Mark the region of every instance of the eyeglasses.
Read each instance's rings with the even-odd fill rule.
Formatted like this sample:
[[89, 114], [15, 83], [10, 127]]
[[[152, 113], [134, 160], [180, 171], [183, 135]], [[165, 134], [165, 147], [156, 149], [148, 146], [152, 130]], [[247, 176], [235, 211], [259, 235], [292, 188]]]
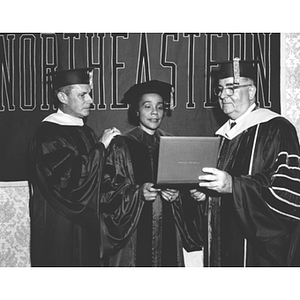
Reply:
[[253, 85], [251, 84], [247, 84], [243, 85], [234, 86], [226, 87], [220, 87], [214, 88], [214, 91], [213, 89], [215, 95], [219, 97], [220, 97], [224, 89], [225, 89], [225, 91], [228, 97], [229, 96], [233, 96], [236, 88], [237, 89], [244, 87], [251, 86]]

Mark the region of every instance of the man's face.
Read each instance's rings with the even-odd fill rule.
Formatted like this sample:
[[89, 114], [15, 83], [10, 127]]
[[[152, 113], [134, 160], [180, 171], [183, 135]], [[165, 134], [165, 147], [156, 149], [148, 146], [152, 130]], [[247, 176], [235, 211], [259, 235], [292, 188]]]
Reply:
[[223, 88], [223, 92], [219, 95], [218, 99], [220, 107], [225, 114], [231, 119], [235, 120], [246, 112], [249, 107], [255, 102], [255, 97], [254, 97], [256, 89], [254, 85], [251, 85], [249, 80], [241, 78], [240, 86], [248, 84], [250, 85], [234, 89], [234, 95], [228, 96], [226, 92], [226, 87], [233, 87], [233, 77], [228, 78], [220, 79], [219, 82], [219, 88]]
[[73, 87], [68, 95], [64, 94], [66, 95], [64, 103], [65, 104], [64, 111], [66, 113], [75, 117], [82, 118], [83, 118], [89, 115], [90, 110], [90, 106], [93, 102], [93, 100], [90, 95], [91, 89], [89, 85], [87, 84], [75, 84], [77, 85], [73, 85]]

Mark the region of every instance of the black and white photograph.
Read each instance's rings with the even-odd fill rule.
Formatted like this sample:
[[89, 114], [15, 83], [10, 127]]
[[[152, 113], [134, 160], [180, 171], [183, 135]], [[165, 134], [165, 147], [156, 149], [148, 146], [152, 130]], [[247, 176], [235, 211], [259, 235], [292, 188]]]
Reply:
[[[195, 25], [196, 15], [193, 25], [180, 28], [178, 14], [173, 14], [164, 6], [155, 8], [149, 4], [149, 11], [145, 8], [132, 27], [126, 26], [126, 19], [134, 18], [134, 14], [123, 14], [110, 7], [98, 14], [91, 7], [86, 11], [78, 6], [76, 10], [50, 9], [52, 15], [44, 28], [36, 23], [43, 18], [39, 12], [35, 24], [4, 26], [0, 34], [0, 275], [15, 286], [8, 289], [20, 293], [16, 286], [25, 277], [30, 278], [33, 297], [44, 295], [53, 298], [57, 289], [64, 290], [60, 297], [103, 297], [131, 299], [151, 299], [197, 297], [220, 298], [227, 295], [234, 299], [260, 297], [282, 298], [289, 294], [281, 290], [276, 292], [281, 276], [294, 280], [300, 264], [300, 36], [299, 29], [262, 26], [245, 29], [238, 26], [241, 16], [228, 29], [220, 23], [207, 26]], [[214, 21], [213, 11], [218, 10], [218, 18], [235, 17], [242, 8], [221, 12], [223, 3], [207, 10]], [[103, 14], [111, 14], [111, 23], [121, 14], [124, 18], [117, 26], [96, 24]], [[83, 25], [54, 27], [47, 25], [56, 19], [74, 19]], [[162, 26], [145, 29], [140, 20], [155, 22], [162, 20]], [[49, 293], [37, 289], [48, 285], [54, 279], [57, 283]], [[176, 25], [163, 25], [171, 18]], [[199, 18], [206, 13], [199, 8]], [[84, 26], [90, 17], [92, 25]], [[273, 283], [272, 292], [266, 287]], [[244, 19], [250, 18], [244, 11]]]

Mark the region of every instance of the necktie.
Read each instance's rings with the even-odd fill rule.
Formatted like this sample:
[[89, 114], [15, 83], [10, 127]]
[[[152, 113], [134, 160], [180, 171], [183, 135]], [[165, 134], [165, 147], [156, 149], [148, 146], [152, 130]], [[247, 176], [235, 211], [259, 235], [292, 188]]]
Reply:
[[232, 122], [230, 125], [230, 129], [232, 129], [236, 124], [236, 122]]

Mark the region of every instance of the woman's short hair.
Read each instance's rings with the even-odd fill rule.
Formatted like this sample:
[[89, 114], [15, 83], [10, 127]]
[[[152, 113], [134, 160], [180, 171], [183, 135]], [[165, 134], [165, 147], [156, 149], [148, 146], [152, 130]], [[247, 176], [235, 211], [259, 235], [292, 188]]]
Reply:
[[139, 107], [139, 103], [141, 99], [144, 94], [153, 93], [160, 95], [162, 97], [164, 110], [169, 115], [174, 106], [173, 99], [173, 89], [172, 85], [161, 81], [156, 80], [153, 80], [133, 85], [124, 95], [122, 102], [128, 104], [129, 104], [128, 115], [128, 122], [132, 125], [137, 126], [139, 123], [139, 117], [137, 113]]

